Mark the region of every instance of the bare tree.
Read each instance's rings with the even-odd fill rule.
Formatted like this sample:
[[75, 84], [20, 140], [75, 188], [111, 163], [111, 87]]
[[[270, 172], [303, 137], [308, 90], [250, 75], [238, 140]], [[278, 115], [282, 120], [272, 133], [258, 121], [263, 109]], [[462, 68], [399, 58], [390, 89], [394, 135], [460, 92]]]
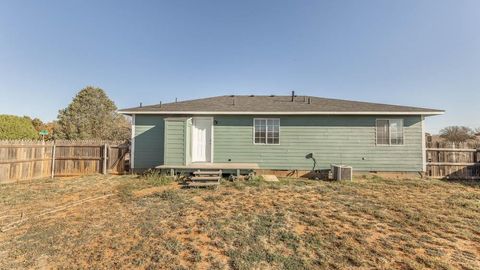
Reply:
[[440, 130], [440, 137], [450, 142], [455, 143], [460, 143], [468, 141], [466, 140], [474, 139], [475, 137], [474, 132], [471, 128], [463, 126], [449, 126]]

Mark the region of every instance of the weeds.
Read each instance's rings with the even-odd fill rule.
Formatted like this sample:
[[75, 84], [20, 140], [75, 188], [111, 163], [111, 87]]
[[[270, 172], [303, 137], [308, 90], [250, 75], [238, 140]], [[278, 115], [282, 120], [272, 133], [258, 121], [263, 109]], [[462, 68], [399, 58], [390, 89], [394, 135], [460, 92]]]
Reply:
[[160, 171], [156, 170], [147, 170], [142, 176], [146, 183], [152, 186], [160, 186], [167, 185], [173, 182], [173, 178], [162, 174]]
[[480, 251], [480, 192], [478, 185], [429, 180], [391, 180], [378, 177], [361, 177], [355, 181], [341, 182], [282, 179], [278, 182], [267, 182], [257, 178], [245, 181], [223, 182], [217, 190], [196, 190], [174, 188], [173, 179], [152, 171], [140, 176], [105, 177], [101, 176], [76, 178], [68, 181], [41, 181], [27, 185], [0, 186], [2, 197], [0, 201], [0, 222], [6, 222], [8, 215], [20, 216], [24, 212], [28, 217], [58, 204], [95, 195], [117, 192], [118, 197], [113, 196], [103, 201], [85, 205], [28, 222], [11, 231], [0, 233], [0, 269], [37, 268], [70, 268], [74, 265], [87, 268], [198, 269], [375, 269], [479, 269]]
[[148, 170], [143, 174], [135, 178], [127, 179], [121, 183], [117, 186], [118, 193], [120, 197], [123, 201], [128, 201], [132, 199], [134, 192], [140, 190], [155, 187], [166, 186], [174, 183], [173, 177], [166, 176], [162, 174], [157, 170]]
[[162, 199], [168, 201], [173, 204], [179, 204], [184, 201], [183, 200], [182, 196], [179, 195], [178, 191], [170, 190], [162, 191], [162, 192], [155, 195]]

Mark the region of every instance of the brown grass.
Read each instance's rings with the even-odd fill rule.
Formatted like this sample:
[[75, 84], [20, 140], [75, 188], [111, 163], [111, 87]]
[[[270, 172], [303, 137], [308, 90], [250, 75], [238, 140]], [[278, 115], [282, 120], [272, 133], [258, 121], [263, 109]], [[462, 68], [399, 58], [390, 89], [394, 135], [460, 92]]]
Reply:
[[[431, 180], [389, 180], [378, 178], [360, 178], [350, 182], [331, 182], [283, 179], [276, 184], [259, 181], [225, 182], [217, 189], [179, 189], [177, 184], [163, 178], [139, 178], [132, 176], [120, 176], [114, 177], [92, 176], [72, 179], [35, 181], [30, 183], [0, 185], [0, 227], [24, 218], [30, 218], [9, 231], [0, 232], [0, 269], [25, 268], [81, 268], [206, 269], [393, 269], [480, 269], [480, 184], [473, 182], [456, 183]], [[112, 193], [116, 195], [39, 217], [45, 211], [83, 199]]]

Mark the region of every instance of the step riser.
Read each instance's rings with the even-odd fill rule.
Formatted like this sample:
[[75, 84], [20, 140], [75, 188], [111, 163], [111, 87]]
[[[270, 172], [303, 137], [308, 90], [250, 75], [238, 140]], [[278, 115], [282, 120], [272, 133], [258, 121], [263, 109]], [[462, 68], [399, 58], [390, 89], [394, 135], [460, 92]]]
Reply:
[[192, 177], [191, 180], [194, 181], [206, 180], [215, 181], [219, 181], [221, 178], [217, 176], [218, 177]]
[[189, 182], [185, 184], [189, 187], [208, 187], [217, 186], [220, 184], [220, 180], [222, 176], [222, 172], [221, 170], [217, 171], [204, 171], [198, 170], [194, 172], [193, 173], [194, 176], [190, 178], [190, 182]]
[[192, 173], [195, 175], [217, 175], [219, 176], [223, 173], [220, 171], [196, 171]]

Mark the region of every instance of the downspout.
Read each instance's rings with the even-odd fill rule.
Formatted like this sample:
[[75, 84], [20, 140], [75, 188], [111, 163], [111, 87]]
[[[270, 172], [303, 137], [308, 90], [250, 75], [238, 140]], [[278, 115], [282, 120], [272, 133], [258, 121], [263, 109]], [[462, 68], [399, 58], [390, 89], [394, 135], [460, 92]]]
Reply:
[[134, 165], [134, 161], [135, 143], [135, 114], [132, 114], [132, 120], [131, 137], [130, 155], [130, 171], [133, 172], [135, 166]]
[[427, 164], [426, 155], [426, 147], [425, 130], [425, 116], [422, 115], [421, 118], [422, 137], [422, 171], [426, 173], [427, 169], [426, 162]]

